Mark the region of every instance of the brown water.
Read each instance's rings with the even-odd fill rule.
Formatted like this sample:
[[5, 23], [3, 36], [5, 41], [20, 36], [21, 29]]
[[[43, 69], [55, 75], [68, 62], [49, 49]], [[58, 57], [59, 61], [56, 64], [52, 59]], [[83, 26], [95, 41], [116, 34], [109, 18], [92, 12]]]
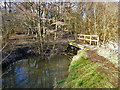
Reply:
[[46, 60], [41, 60], [40, 57], [31, 57], [28, 59], [21, 60], [17, 62], [14, 63], [13, 66], [9, 67], [9, 69], [5, 70], [3, 73], [2, 80], [2, 84], [3, 88], [52, 88], [58, 80], [60, 80], [66, 78], [68, 74], [68, 67], [70, 63], [69, 56], [61, 55], [57, 55], [54, 57], [50, 58]]

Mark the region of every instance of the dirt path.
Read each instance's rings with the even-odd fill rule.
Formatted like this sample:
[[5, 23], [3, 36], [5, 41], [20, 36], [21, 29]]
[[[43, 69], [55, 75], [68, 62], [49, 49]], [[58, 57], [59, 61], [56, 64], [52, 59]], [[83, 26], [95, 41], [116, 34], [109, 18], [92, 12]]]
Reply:
[[97, 54], [97, 50], [89, 50], [87, 51], [88, 59], [88, 60], [99, 65], [97, 69], [99, 71], [104, 74], [108, 76], [108, 78], [109, 82], [117, 87], [118, 87], [118, 68], [115, 67], [114, 64], [113, 64], [108, 60], [102, 56], [100, 56]]

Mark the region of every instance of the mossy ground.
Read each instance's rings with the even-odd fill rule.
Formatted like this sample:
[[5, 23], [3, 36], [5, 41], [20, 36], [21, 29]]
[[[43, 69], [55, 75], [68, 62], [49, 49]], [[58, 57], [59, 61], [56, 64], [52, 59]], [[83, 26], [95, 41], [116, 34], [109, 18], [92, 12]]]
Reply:
[[[69, 72], [70, 72], [68, 77], [66, 79], [56, 82], [58, 83], [58, 87], [63, 88], [117, 88], [118, 86], [118, 74], [116, 70], [118, 69], [114, 69], [110, 70], [111, 68], [104, 64], [103, 64], [104, 62], [101, 63], [96, 61], [97, 62], [95, 62], [91, 60], [88, 59], [92, 59], [88, 56], [89, 54], [84, 50], [82, 50], [81, 53], [73, 57], [73, 59], [69, 67]], [[102, 62], [104, 58], [105, 60], [105, 64], [107, 60], [103, 57], [102, 57], [98, 55], [97, 57], [97, 53], [95, 57], [94, 56], [95, 53], [93, 53], [93, 58], [92, 56], [93, 60], [100, 58], [99, 59], [98, 61], [102, 59]], [[110, 65], [112, 64], [109, 64], [107, 61], [108, 65]], [[115, 68], [114, 66], [113, 68]]]

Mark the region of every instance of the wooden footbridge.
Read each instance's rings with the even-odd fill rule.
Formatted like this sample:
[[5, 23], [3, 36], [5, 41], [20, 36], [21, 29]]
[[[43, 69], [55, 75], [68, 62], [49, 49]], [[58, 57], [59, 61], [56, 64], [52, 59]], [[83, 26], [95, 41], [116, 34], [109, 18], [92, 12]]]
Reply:
[[[82, 49], [86, 47], [92, 47], [99, 46], [99, 36], [97, 35], [88, 35], [78, 34], [78, 38], [77, 36], [78, 42], [74, 41], [71, 41], [70, 40], [69, 45], [77, 48]], [[89, 44], [85, 44], [86, 40]], [[94, 42], [94, 45], [92, 45], [92, 42]], [[83, 43], [80, 43], [81, 40]]]

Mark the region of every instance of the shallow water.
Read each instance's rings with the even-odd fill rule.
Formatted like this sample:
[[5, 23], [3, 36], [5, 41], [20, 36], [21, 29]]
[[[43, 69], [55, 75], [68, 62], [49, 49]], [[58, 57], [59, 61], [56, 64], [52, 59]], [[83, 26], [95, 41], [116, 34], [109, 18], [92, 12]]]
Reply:
[[68, 67], [70, 63], [69, 58], [69, 56], [61, 55], [57, 55], [53, 57], [46, 60], [41, 60], [40, 57], [31, 57], [28, 59], [21, 60], [13, 64], [15, 65], [12, 66], [8, 68], [10, 69], [5, 70], [3, 73], [2, 80], [2, 84], [3, 88], [52, 88], [58, 80], [60, 80], [66, 78], [68, 74]]

